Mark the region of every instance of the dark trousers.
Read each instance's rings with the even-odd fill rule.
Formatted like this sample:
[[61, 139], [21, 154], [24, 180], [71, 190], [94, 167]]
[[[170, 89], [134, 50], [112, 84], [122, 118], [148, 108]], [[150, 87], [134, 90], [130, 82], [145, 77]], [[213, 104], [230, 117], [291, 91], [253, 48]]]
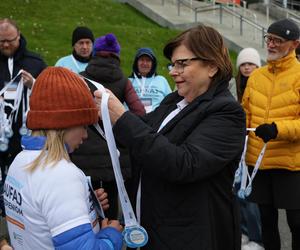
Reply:
[[118, 219], [119, 211], [118, 193], [117, 186], [115, 181], [106, 182], [100, 181], [92, 181], [93, 188], [96, 189], [100, 188], [102, 187], [108, 195], [109, 205], [109, 209], [106, 211], [104, 211], [106, 217], [110, 219]]
[[260, 244], [262, 243], [261, 230], [261, 223], [259, 210], [257, 204], [243, 199], [239, 199], [240, 206], [241, 212], [241, 227], [242, 233], [248, 236], [250, 241], [253, 241]]
[[[259, 205], [262, 227], [262, 237], [265, 250], [281, 250], [281, 244], [278, 226], [278, 209], [270, 205]], [[292, 236], [292, 250], [300, 250], [300, 209], [286, 209], [287, 220]]]

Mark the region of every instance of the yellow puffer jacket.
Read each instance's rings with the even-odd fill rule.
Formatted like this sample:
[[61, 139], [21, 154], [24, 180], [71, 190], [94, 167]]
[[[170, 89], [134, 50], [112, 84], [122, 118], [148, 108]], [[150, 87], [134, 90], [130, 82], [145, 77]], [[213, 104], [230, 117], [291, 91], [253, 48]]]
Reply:
[[[285, 57], [275, 62], [270, 62], [265, 66], [254, 71], [249, 78], [246, 87], [243, 98], [242, 103], [247, 116], [247, 127], [255, 128], [264, 123], [270, 123], [275, 122], [278, 130], [277, 138], [268, 142], [267, 147], [260, 169], [285, 169], [293, 171], [300, 171], [300, 64], [297, 60], [294, 51]], [[263, 146], [263, 140], [255, 136], [254, 132], [250, 132], [249, 135], [246, 161], [248, 165], [254, 166], [260, 152]]]

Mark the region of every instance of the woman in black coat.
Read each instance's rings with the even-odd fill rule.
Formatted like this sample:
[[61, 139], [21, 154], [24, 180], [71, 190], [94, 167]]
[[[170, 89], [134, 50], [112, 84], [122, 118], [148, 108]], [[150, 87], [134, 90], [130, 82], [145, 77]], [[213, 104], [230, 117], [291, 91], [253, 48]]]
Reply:
[[[110, 114], [116, 141], [129, 149], [132, 163], [135, 183], [134, 189], [130, 193], [140, 203], [141, 223], [148, 233], [150, 242], [142, 249], [161, 250], [222, 250], [227, 249], [231, 250], [240, 249], [240, 230], [237, 204], [232, 188], [234, 173], [238, 165], [243, 147], [246, 133], [245, 126], [245, 116], [241, 107], [228, 90], [228, 82], [232, 75], [232, 68], [228, 53], [220, 34], [212, 28], [201, 25], [187, 30], [168, 43], [164, 49], [164, 54], [171, 62], [169, 69], [177, 87], [177, 91], [167, 96], [156, 110], [141, 118], [125, 110], [120, 102], [111, 94], [109, 101]], [[95, 94], [98, 104], [101, 100], [101, 92], [97, 90]], [[136, 198], [139, 180], [141, 191], [141, 196]]]

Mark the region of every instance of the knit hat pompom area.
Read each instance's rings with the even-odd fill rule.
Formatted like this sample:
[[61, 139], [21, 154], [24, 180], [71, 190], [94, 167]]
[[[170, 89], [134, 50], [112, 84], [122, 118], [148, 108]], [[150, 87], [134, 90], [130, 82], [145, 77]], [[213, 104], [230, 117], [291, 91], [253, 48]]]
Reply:
[[267, 31], [267, 33], [273, 34], [283, 38], [287, 40], [295, 40], [299, 39], [300, 34], [300, 30], [298, 25], [292, 20], [287, 18], [280, 20], [275, 22], [270, 25]]
[[98, 121], [98, 111], [92, 95], [86, 84], [78, 75], [63, 67], [48, 67], [38, 76], [33, 87], [30, 99], [30, 109], [27, 116], [27, 127], [34, 130], [39, 129], [63, 129], [77, 126], [81, 126], [93, 124]]
[[260, 56], [257, 50], [253, 48], [244, 48], [244, 49], [240, 51], [237, 58], [236, 65], [236, 66], [238, 70], [240, 66], [245, 63], [250, 63], [254, 64], [258, 67], [261, 67], [261, 61]]
[[98, 52], [110, 52], [119, 55], [120, 53], [120, 45], [117, 40], [116, 36], [112, 33], [109, 33], [109, 34], [102, 36], [96, 39], [94, 45], [93, 51], [93, 55], [94, 55]]

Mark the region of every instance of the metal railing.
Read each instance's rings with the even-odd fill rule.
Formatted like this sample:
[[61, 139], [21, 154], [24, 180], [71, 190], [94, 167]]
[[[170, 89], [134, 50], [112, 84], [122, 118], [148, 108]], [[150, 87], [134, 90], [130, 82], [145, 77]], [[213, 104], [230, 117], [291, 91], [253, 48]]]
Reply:
[[234, 27], [234, 19], [240, 20], [239, 21], [239, 32], [241, 36], [243, 35], [245, 27], [243, 26], [246, 24], [254, 28], [254, 40], [257, 40], [257, 31], [260, 35], [261, 39], [261, 47], [264, 48], [264, 36], [266, 32], [266, 29], [262, 26], [257, 23], [257, 18], [255, 14], [253, 15], [254, 21], [250, 20], [250, 19], [245, 17], [244, 13], [246, 12], [251, 13], [250, 11], [246, 10], [245, 12], [245, 9], [243, 15], [223, 4], [215, 4], [214, 0], [212, 1], [214, 2], [207, 5], [208, 6], [194, 7], [189, 5], [186, 0], [177, 0], [177, 13], [179, 17], [180, 15], [181, 6], [184, 6], [188, 8], [193, 10], [194, 14], [194, 22], [198, 22], [198, 17], [197, 17], [199, 13], [207, 11], [214, 11], [218, 10], [219, 12], [219, 23], [223, 25], [223, 18], [224, 12], [232, 16], [233, 20], [232, 26], [233, 25]]
[[245, 24], [247, 24], [251, 26], [256, 30], [258, 30], [261, 34], [261, 47], [264, 48], [264, 36], [266, 32], [266, 29], [262, 26], [244, 17], [244, 16], [237, 13], [227, 7], [223, 6], [224, 5], [219, 5], [220, 11], [220, 16], [219, 14], [220, 20], [220, 24], [224, 23], [223, 22], [223, 13], [224, 11], [235, 17], [239, 19], [240, 23], [240, 33], [241, 37], [243, 35], [244, 25]]

